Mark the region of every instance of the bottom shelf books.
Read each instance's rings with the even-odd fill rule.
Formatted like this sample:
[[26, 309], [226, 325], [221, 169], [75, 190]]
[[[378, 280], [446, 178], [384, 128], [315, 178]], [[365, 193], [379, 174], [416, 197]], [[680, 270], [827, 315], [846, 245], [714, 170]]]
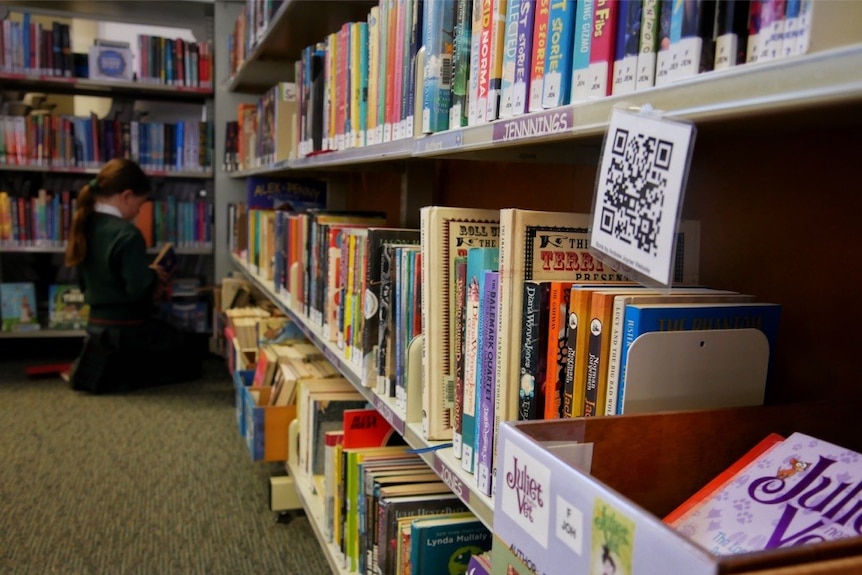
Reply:
[[727, 475], [720, 475], [717, 482], [709, 484], [682, 505], [682, 512], [672, 512], [664, 521], [688, 538], [718, 555], [734, 554], [808, 544], [862, 535], [862, 505], [859, 495], [862, 490], [862, 456], [856, 452], [802, 433], [794, 433], [782, 441], [770, 436], [735, 464]]

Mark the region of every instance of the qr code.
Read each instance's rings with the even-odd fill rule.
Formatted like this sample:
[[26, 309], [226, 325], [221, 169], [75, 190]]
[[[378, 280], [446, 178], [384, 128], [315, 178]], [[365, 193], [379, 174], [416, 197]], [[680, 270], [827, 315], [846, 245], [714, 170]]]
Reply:
[[673, 142], [643, 133], [633, 133], [626, 129], [616, 128], [610, 141], [610, 161], [607, 165], [606, 173], [602, 175], [604, 182], [604, 191], [600, 198], [600, 226], [601, 231], [651, 256], [656, 256], [661, 248], [659, 241], [672, 156], [674, 147]]

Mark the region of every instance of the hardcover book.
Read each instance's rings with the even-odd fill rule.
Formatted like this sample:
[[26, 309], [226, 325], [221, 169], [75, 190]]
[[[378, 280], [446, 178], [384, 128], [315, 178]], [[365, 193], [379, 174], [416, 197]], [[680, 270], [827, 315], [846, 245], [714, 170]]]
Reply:
[[720, 489], [671, 523], [672, 527], [716, 555], [727, 555], [767, 549], [790, 547], [850, 537], [859, 537], [859, 505], [856, 497], [862, 488], [862, 454], [802, 433], [793, 433], [782, 442], [755, 459]]
[[463, 502], [453, 493], [434, 493], [417, 495], [387, 496], [381, 492], [378, 513], [378, 543], [380, 547], [379, 560], [379, 572], [383, 575], [395, 575], [395, 565], [398, 536], [396, 532], [398, 519], [402, 517], [437, 514], [447, 514], [468, 511]]
[[170, 277], [174, 272], [178, 264], [178, 256], [172, 243], [168, 242], [163, 245], [163, 246], [153, 261], [152, 265], [160, 268]]
[[35, 285], [30, 282], [18, 282], [16, 283], [0, 283], [0, 317], [2, 317], [2, 331], [32, 331], [41, 329], [38, 321]]
[[454, 313], [456, 291], [453, 285], [455, 257], [467, 255], [467, 250], [472, 247], [497, 247], [499, 228], [499, 210], [433, 206], [421, 208], [422, 266], [422, 293], [427, 295], [422, 300], [423, 364], [423, 433], [428, 440], [451, 440], [454, 425], [452, 399], [454, 388], [455, 328]]

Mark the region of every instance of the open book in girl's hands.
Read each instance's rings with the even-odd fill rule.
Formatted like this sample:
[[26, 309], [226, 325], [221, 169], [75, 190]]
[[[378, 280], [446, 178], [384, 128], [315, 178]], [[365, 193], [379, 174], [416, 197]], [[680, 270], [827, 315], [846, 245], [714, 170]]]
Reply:
[[163, 246], [154, 260], [152, 266], [161, 268], [165, 272], [168, 277], [171, 277], [177, 266], [178, 260], [176, 252], [172, 243], [168, 242], [163, 245]]

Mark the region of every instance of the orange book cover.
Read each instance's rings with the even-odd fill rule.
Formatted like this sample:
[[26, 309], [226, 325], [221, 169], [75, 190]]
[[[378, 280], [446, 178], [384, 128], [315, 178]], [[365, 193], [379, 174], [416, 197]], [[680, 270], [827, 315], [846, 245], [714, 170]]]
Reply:
[[135, 224], [140, 230], [144, 237], [147, 248], [155, 246], [154, 239], [154, 201], [148, 201], [142, 204], [139, 212], [135, 220]]

